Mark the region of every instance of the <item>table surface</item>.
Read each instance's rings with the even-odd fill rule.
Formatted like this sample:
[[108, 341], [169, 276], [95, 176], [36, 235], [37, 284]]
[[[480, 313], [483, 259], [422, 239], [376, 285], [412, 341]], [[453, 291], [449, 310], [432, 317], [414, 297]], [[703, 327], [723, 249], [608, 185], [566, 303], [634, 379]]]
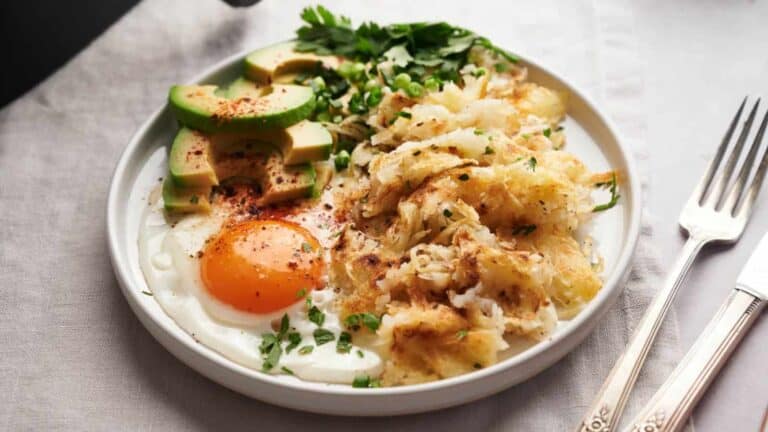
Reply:
[[[246, 418], [254, 402], [212, 383], [177, 361], [149, 336], [137, 322], [117, 290], [105, 249], [85, 249], [103, 238], [102, 226], [91, 226], [77, 219], [77, 203], [60, 205], [49, 222], [57, 229], [83, 229], [83, 241], [53, 246], [62, 248], [62, 259], [71, 250], [92, 260], [99, 268], [89, 280], [105, 291], [82, 294], [74, 287], [57, 287], [57, 276], [46, 269], [75, 272], [52, 257], [26, 266], [39, 266], [39, 272], [25, 272], [19, 286], [51, 287], [51, 299], [39, 299], [40, 293], [14, 291], [8, 279], [0, 295], [0, 308], [4, 311], [30, 300], [45, 305], [22, 322], [13, 322], [0, 315], [0, 389], [23, 401], [12, 408], [0, 407], [0, 427], [17, 430], [64, 429], [87, 419], [95, 430], [110, 428], [112, 417], [117, 423], [113, 429], [152, 429], [207, 430], [237, 423], [245, 430], [257, 429], [260, 425], [279, 424], [292, 431], [312, 427], [319, 430], [385, 430], [392, 426], [409, 430], [426, 430], [440, 415], [444, 426], [454, 416], [451, 411], [381, 420], [324, 417], [281, 409], [262, 409], [245, 424], [231, 421], [233, 416]], [[768, 96], [768, 26], [768, 2], [713, 2], [642, 0], [632, 2], [636, 39], [644, 67], [645, 95], [641, 103], [646, 116], [644, 137], [647, 153], [642, 161], [648, 174], [646, 222], [650, 220], [664, 264], [673, 260], [684, 239], [676, 225], [677, 216], [743, 95]], [[696, 431], [757, 431], [768, 401], [768, 343], [768, 319], [759, 319], [696, 409], [694, 420]], [[768, 227], [768, 191], [762, 191], [757, 210], [741, 241], [731, 248], [708, 248], [694, 267], [674, 306], [677, 312], [681, 352], [688, 348], [725, 298], [743, 263]], [[100, 326], [89, 338], [87, 371], [73, 361], [84, 356], [66, 349], [38, 358], [34, 347], [71, 330], [80, 331], [80, 315]], [[25, 233], [4, 225], [3, 238], [26, 239], [28, 250], [10, 251], [0, 242], [0, 269], [19, 270], [17, 255], [34, 258], [34, 251], [52, 246], [37, 233]], [[149, 421], [121, 416], [119, 412], [78, 411], [94, 393], [127, 405], [139, 404]], [[56, 374], [66, 374], [66, 380], [56, 380], [51, 388], [39, 368], [27, 368], [40, 376], [16, 374], [20, 366], [1, 361], [10, 355], [43, 365], [55, 365]], [[512, 430], [514, 421], [500, 422], [463, 410], [470, 418], [456, 419], [458, 423], [483, 429]], [[66, 114], [57, 112], [54, 103], [33, 92], [30, 96], [54, 119]], [[93, 184], [87, 191], [89, 201], [105, 202], [106, 185]], [[67, 289], [82, 302], [92, 300], [93, 308], [83, 310], [68, 308]], [[68, 408], [56, 415], [71, 422], [58, 422], [38, 415], [47, 406]], [[22, 198], [0, 181], [0, 205], [5, 197], [22, 204]], [[148, 113], [118, 107], [115, 115], [134, 116], [137, 126]], [[4, 150], [19, 143], [0, 142], [0, 179], [11, 162], [3, 159]], [[15, 352], [22, 331], [38, 341], [20, 346], [28, 352]], [[55, 328], [40, 328], [34, 321], [52, 313]], [[0, 128], [25, 112], [0, 113]], [[77, 133], [78, 125], [67, 125], [67, 130], [53, 131], [50, 138]], [[17, 223], [16, 219], [3, 207], [0, 224]], [[46, 183], [66, 182], [69, 174], [53, 173]], [[51, 402], [62, 397], [74, 399], [76, 403], [58, 404]], [[118, 376], [104, 378], [104, 371], [114, 371], [117, 364]], [[112, 393], [115, 383], [124, 386], [125, 392]], [[25, 421], [25, 415], [36, 412], [35, 422]], [[119, 84], [119, 71], [107, 78]], [[92, 164], [114, 164], [93, 157]], [[186, 393], [194, 393], [205, 398], [185, 398]], [[169, 45], [174, 44], [172, 32], [167, 33]], [[22, 207], [43, 214], [30, 204]], [[175, 60], [163, 58], [158, 52], [158, 62]], [[501, 31], [489, 29], [489, 36]], [[109, 125], [109, 118], [99, 119]], [[230, 51], [223, 48], [222, 57]]]

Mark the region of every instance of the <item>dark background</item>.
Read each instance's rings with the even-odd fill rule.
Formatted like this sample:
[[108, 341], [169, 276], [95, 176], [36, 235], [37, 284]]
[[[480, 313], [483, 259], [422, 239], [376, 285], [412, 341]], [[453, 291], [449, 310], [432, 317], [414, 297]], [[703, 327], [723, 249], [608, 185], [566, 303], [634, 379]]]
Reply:
[[[0, 0], [0, 40], [6, 45], [0, 65], [0, 109], [33, 87], [67, 62], [136, 4], [140, 0]], [[222, 0], [233, 6], [246, 7], [255, 4], [259, 0]]]
[[5, 106], [41, 81], [69, 60], [140, 0], [0, 0], [0, 39], [6, 46], [0, 68], [0, 107]]

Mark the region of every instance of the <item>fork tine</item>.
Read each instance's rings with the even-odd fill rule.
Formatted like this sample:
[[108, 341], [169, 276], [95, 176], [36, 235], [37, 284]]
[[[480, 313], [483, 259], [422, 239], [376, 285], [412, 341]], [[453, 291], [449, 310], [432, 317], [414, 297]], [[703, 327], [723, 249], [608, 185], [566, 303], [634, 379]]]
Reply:
[[692, 197], [696, 199], [696, 204], [701, 204], [704, 200], [707, 190], [710, 185], [715, 174], [729, 145], [733, 133], [743, 111], [747, 98], [746, 96], [743, 100], [729, 126], [715, 154], [709, 164], [700, 182], [697, 186]]
[[739, 202], [739, 198], [742, 194], [750, 174], [755, 164], [755, 160], [759, 151], [766, 128], [768, 124], [768, 111], [766, 111], [755, 137], [748, 154], [743, 163], [738, 176], [735, 182], [731, 188], [728, 197], [723, 206], [725, 210], [729, 211], [734, 215], [737, 209], [736, 206]]
[[[762, 160], [757, 170], [750, 186], [738, 209], [736, 216], [739, 218], [744, 218], [748, 217], [752, 210], [755, 201], [759, 193], [764, 179], [768, 170], [768, 146], [766, 146], [763, 155]], [[766, 117], [768, 117], [768, 113], [766, 113]], [[762, 140], [762, 135], [760, 137]]]
[[757, 111], [760, 101], [759, 97], [743, 125], [741, 132], [721, 174], [717, 178], [710, 192], [707, 200], [711, 205], [717, 209], [721, 209], [724, 196], [723, 193], [731, 177], [736, 166], [749, 133]]

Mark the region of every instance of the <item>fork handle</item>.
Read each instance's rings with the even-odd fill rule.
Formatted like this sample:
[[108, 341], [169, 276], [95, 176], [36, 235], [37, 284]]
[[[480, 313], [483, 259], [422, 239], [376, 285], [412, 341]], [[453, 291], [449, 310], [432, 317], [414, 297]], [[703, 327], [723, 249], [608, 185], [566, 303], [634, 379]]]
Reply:
[[668, 432], [681, 430], [695, 405], [736, 346], [747, 332], [760, 313], [766, 302], [748, 293], [736, 288], [730, 294], [725, 302], [674, 371], [636, 418], [625, 432]]
[[612, 432], [616, 429], [630, 392], [633, 387], [651, 346], [678, 290], [688, 273], [691, 266], [702, 247], [707, 243], [707, 239], [692, 235], [688, 239], [658, 292], [651, 302], [625, 350], [619, 358], [592, 404], [590, 409], [583, 418], [578, 432]]

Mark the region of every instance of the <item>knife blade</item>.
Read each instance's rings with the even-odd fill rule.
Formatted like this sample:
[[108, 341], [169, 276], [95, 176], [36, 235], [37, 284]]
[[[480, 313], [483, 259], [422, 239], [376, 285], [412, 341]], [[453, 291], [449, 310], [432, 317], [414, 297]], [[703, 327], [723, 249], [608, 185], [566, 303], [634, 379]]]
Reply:
[[766, 233], [760, 241], [740, 273], [737, 279], [736, 288], [751, 294], [754, 296], [763, 300], [768, 300], [768, 233]]

